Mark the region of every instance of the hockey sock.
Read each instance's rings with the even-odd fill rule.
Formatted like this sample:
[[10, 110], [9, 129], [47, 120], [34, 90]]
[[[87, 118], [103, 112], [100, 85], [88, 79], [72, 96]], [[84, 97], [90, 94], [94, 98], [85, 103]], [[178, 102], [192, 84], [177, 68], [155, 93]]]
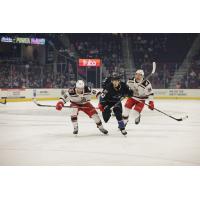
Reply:
[[113, 111], [115, 115], [117, 120], [120, 121], [122, 120], [122, 110], [120, 106], [115, 106], [117, 107], [113, 107]]
[[71, 120], [74, 127], [75, 128], [77, 128], [78, 127], [77, 116], [71, 116]]
[[125, 129], [125, 125], [123, 120], [119, 121], [118, 122], [118, 126], [120, 130], [121, 130]]
[[99, 116], [97, 115], [99, 114], [96, 114], [92, 115], [92, 118], [96, 124], [98, 128], [104, 127], [102, 125], [102, 123]]
[[127, 124], [129, 116], [130, 110], [132, 110], [126, 107], [124, 107], [123, 116], [124, 123]]
[[140, 115], [140, 113], [138, 111], [134, 110], [133, 111], [133, 112], [135, 119], [139, 117]]

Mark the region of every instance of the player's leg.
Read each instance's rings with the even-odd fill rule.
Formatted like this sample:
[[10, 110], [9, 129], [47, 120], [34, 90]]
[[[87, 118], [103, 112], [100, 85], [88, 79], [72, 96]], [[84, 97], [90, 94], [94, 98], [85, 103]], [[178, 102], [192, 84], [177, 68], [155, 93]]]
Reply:
[[[78, 134], [78, 113], [79, 109], [77, 108], [72, 108], [71, 111], [71, 121], [73, 125], [74, 129], [73, 134]], [[74, 104], [69, 105], [72, 106], [74, 106]]]
[[96, 110], [91, 103], [86, 103], [88, 104], [84, 104], [84, 108], [79, 109], [86, 113], [89, 117], [93, 119], [97, 126], [97, 127], [102, 133], [107, 134], [108, 132], [103, 126], [100, 118]]
[[144, 102], [146, 101], [141, 101], [143, 102], [137, 102], [133, 110], [135, 118], [135, 124], [139, 124], [140, 122], [141, 114], [140, 114], [144, 107]]
[[102, 113], [103, 118], [105, 123], [107, 123], [109, 120], [111, 116], [111, 106], [110, 105], [107, 105], [104, 107], [104, 111]]
[[125, 125], [123, 120], [122, 117], [122, 106], [121, 102], [118, 103], [113, 106], [113, 111], [115, 115], [118, 122], [118, 127], [122, 133], [124, 135], [128, 134], [127, 133], [125, 129]]
[[97, 127], [102, 133], [106, 134], [109, 132], [103, 127], [102, 122], [98, 114], [96, 113], [91, 116], [91, 117], [94, 121], [96, 123]]
[[128, 98], [124, 106], [123, 113], [123, 118], [125, 125], [125, 127], [128, 122], [129, 114], [133, 106], [135, 105], [136, 101], [134, 99], [130, 98]]

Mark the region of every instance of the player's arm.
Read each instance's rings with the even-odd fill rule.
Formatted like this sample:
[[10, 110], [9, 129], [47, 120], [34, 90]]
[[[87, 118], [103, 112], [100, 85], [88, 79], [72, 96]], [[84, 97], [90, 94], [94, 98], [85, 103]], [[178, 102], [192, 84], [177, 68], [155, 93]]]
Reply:
[[134, 80], [133, 79], [129, 79], [126, 84], [127, 84], [129, 88], [132, 88], [134, 84]]
[[56, 109], [60, 111], [61, 110], [63, 110], [61, 109], [65, 106], [63, 105], [69, 101], [69, 92], [62, 90], [61, 92], [61, 96], [59, 100], [56, 105]]
[[145, 94], [148, 98], [149, 102], [151, 100], [153, 100], [154, 94], [151, 83], [149, 81], [148, 85], [145, 86]]
[[71, 90], [73, 89], [69, 89], [69, 91], [62, 90], [61, 92], [61, 96], [59, 100], [63, 102], [64, 104], [68, 102], [69, 100], [70, 93], [69, 95], [70, 90]]
[[90, 88], [92, 87], [86, 86], [85, 89], [85, 94], [96, 95], [97, 98], [99, 94], [100, 92], [101, 94], [101, 92], [95, 89]]
[[105, 89], [106, 89], [107, 85], [111, 82], [111, 77], [107, 77], [103, 80], [102, 84], [102, 88]]
[[145, 91], [145, 95], [148, 96], [149, 104], [149, 109], [153, 110], [154, 108], [154, 95], [151, 83], [148, 81], [148, 84], [146, 84]]
[[107, 88], [103, 90], [100, 95], [99, 102], [98, 106], [101, 111], [103, 112], [104, 111], [104, 107], [107, 105], [108, 95], [109, 97], [108, 88]]
[[[105, 90], [110, 83], [111, 81], [111, 77], [107, 77], [103, 80], [102, 85], [103, 90]], [[101, 95], [103, 91], [97, 90], [96, 93], [96, 98], [100, 98], [101, 100]]]
[[125, 88], [124, 86], [125, 90], [125, 96], [130, 97], [132, 97], [134, 92], [133, 91], [129, 86], [128, 84], [125, 84]]
[[101, 92], [101, 94], [100, 103], [104, 103], [108, 100], [109, 94], [108, 92], [108, 88], [107, 88], [105, 89]]

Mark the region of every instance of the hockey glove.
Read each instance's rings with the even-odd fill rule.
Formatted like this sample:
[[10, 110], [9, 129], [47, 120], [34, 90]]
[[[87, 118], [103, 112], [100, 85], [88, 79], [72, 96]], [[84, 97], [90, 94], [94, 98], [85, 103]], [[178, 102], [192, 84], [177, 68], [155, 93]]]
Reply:
[[56, 109], [60, 111], [60, 109], [61, 111], [64, 106], [64, 103], [60, 101], [59, 101], [56, 106]]
[[99, 108], [101, 112], [104, 112], [104, 108], [102, 104], [100, 102], [98, 105], [98, 109]]
[[148, 108], [152, 110], [154, 109], [154, 102], [153, 101], [149, 101], [149, 105]]

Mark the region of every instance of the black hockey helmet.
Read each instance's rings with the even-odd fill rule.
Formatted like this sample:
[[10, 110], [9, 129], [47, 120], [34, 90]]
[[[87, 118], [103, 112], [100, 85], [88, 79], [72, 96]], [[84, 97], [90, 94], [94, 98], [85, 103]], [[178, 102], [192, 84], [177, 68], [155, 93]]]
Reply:
[[120, 75], [118, 73], [114, 72], [113, 72], [111, 76], [111, 80], [120, 80]]

